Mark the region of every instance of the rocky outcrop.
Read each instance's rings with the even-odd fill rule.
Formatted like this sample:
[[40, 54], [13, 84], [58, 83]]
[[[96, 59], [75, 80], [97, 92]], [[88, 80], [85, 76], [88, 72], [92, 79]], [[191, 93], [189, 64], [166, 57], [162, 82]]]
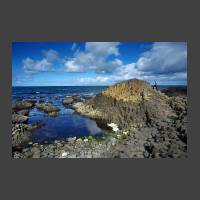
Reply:
[[36, 106], [36, 108], [42, 111], [48, 115], [49, 116], [54, 117], [58, 115], [60, 109], [50, 103], [37, 103]]
[[65, 99], [64, 97], [63, 104], [65, 106], [71, 105], [74, 101], [75, 100], [71, 97], [66, 97]]
[[159, 91], [155, 90], [147, 83], [140, 80], [134, 79], [112, 86], [98, 95], [94, 98], [83, 103], [75, 104], [74, 107], [76, 111], [82, 114], [95, 119], [100, 119], [106, 123], [114, 123], [118, 125], [121, 130], [127, 129], [130, 133], [126, 140], [121, 140], [110, 152], [108, 157], [137, 157], [156, 158], [171, 157], [180, 158], [187, 157], [187, 100], [185, 96], [174, 96], [170, 97]]
[[17, 101], [13, 103], [12, 108], [12, 146], [14, 149], [19, 148], [21, 148], [22, 145], [26, 144], [31, 141], [31, 131], [36, 128], [41, 127], [41, 123], [39, 122], [35, 124], [27, 124], [28, 120], [28, 116], [30, 111], [34, 106], [36, 102], [37, 101], [29, 100], [23, 100], [21, 101]]
[[21, 101], [17, 101], [12, 104], [12, 110], [13, 112], [17, 112], [23, 110], [29, 110], [34, 106], [35, 102], [36, 101], [30, 100], [25, 100]]
[[12, 123], [26, 123], [28, 121], [28, 117], [20, 114], [14, 114], [16, 113], [12, 114]]
[[63, 105], [67, 107], [72, 106], [72, 104], [81, 100], [81, 97], [79, 95], [75, 95], [70, 97], [65, 97], [63, 100]]
[[30, 125], [22, 123], [15, 123], [17, 124], [12, 124], [12, 147], [20, 147], [25, 144], [29, 144], [27, 143], [31, 141], [31, 131], [42, 126], [42, 124], [40, 123], [38, 123]]
[[169, 97], [168, 97], [159, 91], [153, 90], [149, 84], [145, 82], [140, 80], [135, 79], [112, 86], [106, 90], [99, 94], [94, 98], [85, 102], [86, 103], [74, 105], [77, 111], [85, 115], [90, 116], [93, 118], [100, 118], [108, 123], [114, 122], [114, 123], [118, 124], [120, 128], [126, 128], [131, 126], [135, 127], [139, 127], [150, 126], [157, 122], [157, 121], [164, 120], [169, 117], [174, 115], [173, 111], [169, 105], [168, 102]]

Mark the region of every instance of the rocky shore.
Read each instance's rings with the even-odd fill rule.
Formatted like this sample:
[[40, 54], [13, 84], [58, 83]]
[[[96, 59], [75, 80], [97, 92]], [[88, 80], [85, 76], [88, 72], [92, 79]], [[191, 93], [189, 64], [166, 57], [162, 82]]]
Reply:
[[51, 104], [43, 102], [39, 103], [32, 101], [20, 101], [13, 104], [12, 128], [12, 135], [13, 157], [16, 158], [107, 158], [187, 158], [187, 95], [178, 89], [170, 91], [169, 89], [162, 92], [155, 90], [147, 83], [141, 80], [133, 79], [110, 87], [93, 98], [86, 98], [82, 102], [79, 96], [73, 97], [67, 97], [63, 100], [63, 104], [72, 108], [78, 113], [95, 120], [103, 125], [111, 128], [111, 133], [107, 135], [98, 138], [90, 136], [82, 138], [71, 137], [61, 141], [56, 141], [46, 144], [31, 144], [30, 140], [31, 130], [40, 126], [40, 123], [33, 125], [27, 124], [28, 114], [31, 109], [35, 106], [50, 116], [56, 116], [60, 110]]
[[31, 141], [31, 131], [37, 128], [41, 127], [42, 123], [39, 122], [35, 124], [29, 125], [31, 124], [27, 124], [28, 118], [29, 113], [31, 109], [35, 106], [36, 101], [30, 100], [26, 100], [22, 101], [17, 101], [12, 104], [12, 146], [14, 150], [22, 148], [22, 146], [26, 144]]

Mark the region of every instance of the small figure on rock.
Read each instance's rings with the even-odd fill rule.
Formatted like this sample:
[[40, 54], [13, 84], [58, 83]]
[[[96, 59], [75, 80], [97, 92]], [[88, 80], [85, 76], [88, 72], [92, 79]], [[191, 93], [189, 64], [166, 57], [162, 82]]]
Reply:
[[154, 89], [158, 90], [158, 88], [157, 83], [158, 82], [154, 81], [156, 83], [152, 86], [153, 88]]

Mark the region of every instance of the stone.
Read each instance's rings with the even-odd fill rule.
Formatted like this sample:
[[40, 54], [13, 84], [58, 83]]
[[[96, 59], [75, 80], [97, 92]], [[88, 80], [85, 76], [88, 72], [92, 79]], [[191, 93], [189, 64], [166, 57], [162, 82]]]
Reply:
[[28, 121], [28, 117], [23, 115], [17, 114], [12, 114], [12, 123], [26, 123]]
[[37, 109], [38, 109], [46, 113], [50, 116], [56, 116], [58, 113], [60, 109], [59, 108], [55, 106], [50, 103], [37, 103], [36, 105]]
[[28, 116], [29, 112], [29, 110], [28, 109], [24, 109], [19, 111], [18, 110], [17, 114], [24, 115], [24, 116]]
[[114, 123], [111, 123], [107, 125], [110, 126], [114, 132], [120, 131], [119, 130], [118, 125]]
[[40, 153], [36, 152], [38, 153], [34, 153], [32, 157], [33, 158], [40, 158]]
[[31, 109], [34, 105], [35, 102], [33, 102], [30, 100], [21, 100], [23, 101], [20, 100], [18, 101], [13, 102], [12, 107], [13, 112], [17, 112], [21, 110], [27, 109]]
[[64, 152], [61, 154], [61, 158], [66, 158], [68, 154], [68, 152]]
[[63, 103], [65, 106], [68, 105], [72, 104], [74, 101], [75, 100], [71, 97], [66, 97], [65, 99], [64, 97]]
[[74, 142], [76, 139], [76, 137], [70, 137], [66, 139], [68, 140], [66, 141], [70, 142]]

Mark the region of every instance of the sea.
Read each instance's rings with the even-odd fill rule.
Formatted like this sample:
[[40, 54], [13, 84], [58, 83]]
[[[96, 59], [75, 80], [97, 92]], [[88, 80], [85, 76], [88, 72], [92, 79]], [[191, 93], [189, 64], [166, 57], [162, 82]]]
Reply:
[[44, 86], [38, 87], [12, 87], [12, 101], [30, 99], [38, 101], [43, 100], [46, 102], [51, 102], [60, 109], [58, 117], [50, 117], [36, 108], [35, 107], [30, 111], [29, 116], [28, 124], [33, 124], [39, 121], [45, 125], [40, 128], [34, 130], [32, 134], [32, 143], [38, 143], [51, 142], [55, 140], [64, 140], [70, 137], [76, 137], [78, 138], [91, 135], [97, 137], [108, 134], [108, 130], [100, 128], [95, 121], [88, 118], [80, 115], [74, 112], [74, 110], [65, 107], [62, 102], [64, 98], [75, 95], [79, 95], [83, 99], [87, 96], [94, 96], [99, 93], [103, 90], [107, 88], [107, 86]]
[[[28, 87], [12, 87], [12, 101], [27, 99], [39, 100], [43, 100], [46, 102], [51, 102], [60, 109], [58, 117], [50, 117], [36, 108], [34, 108], [30, 111], [28, 123], [33, 124], [39, 121], [45, 125], [33, 131], [32, 136], [32, 142], [37, 143], [50, 142], [56, 140], [64, 140], [70, 137], [76, 137], [78, 138], [90, 135], [97, 137], [107, 134], [109, 134], [108, 130], [99, 127], [95, 121], [88, 118], [80, 115], [75, 112], [71, 109], [63, 106], [63, 98], [75, 95], [80, 95], [83, 100], [85, 96], [94, 96], [107, 88], [109, 86], [37, 86], [33, 87], [32, 86]], [[168, 86], [157, 86], [160, 90], [175, 86]]]

